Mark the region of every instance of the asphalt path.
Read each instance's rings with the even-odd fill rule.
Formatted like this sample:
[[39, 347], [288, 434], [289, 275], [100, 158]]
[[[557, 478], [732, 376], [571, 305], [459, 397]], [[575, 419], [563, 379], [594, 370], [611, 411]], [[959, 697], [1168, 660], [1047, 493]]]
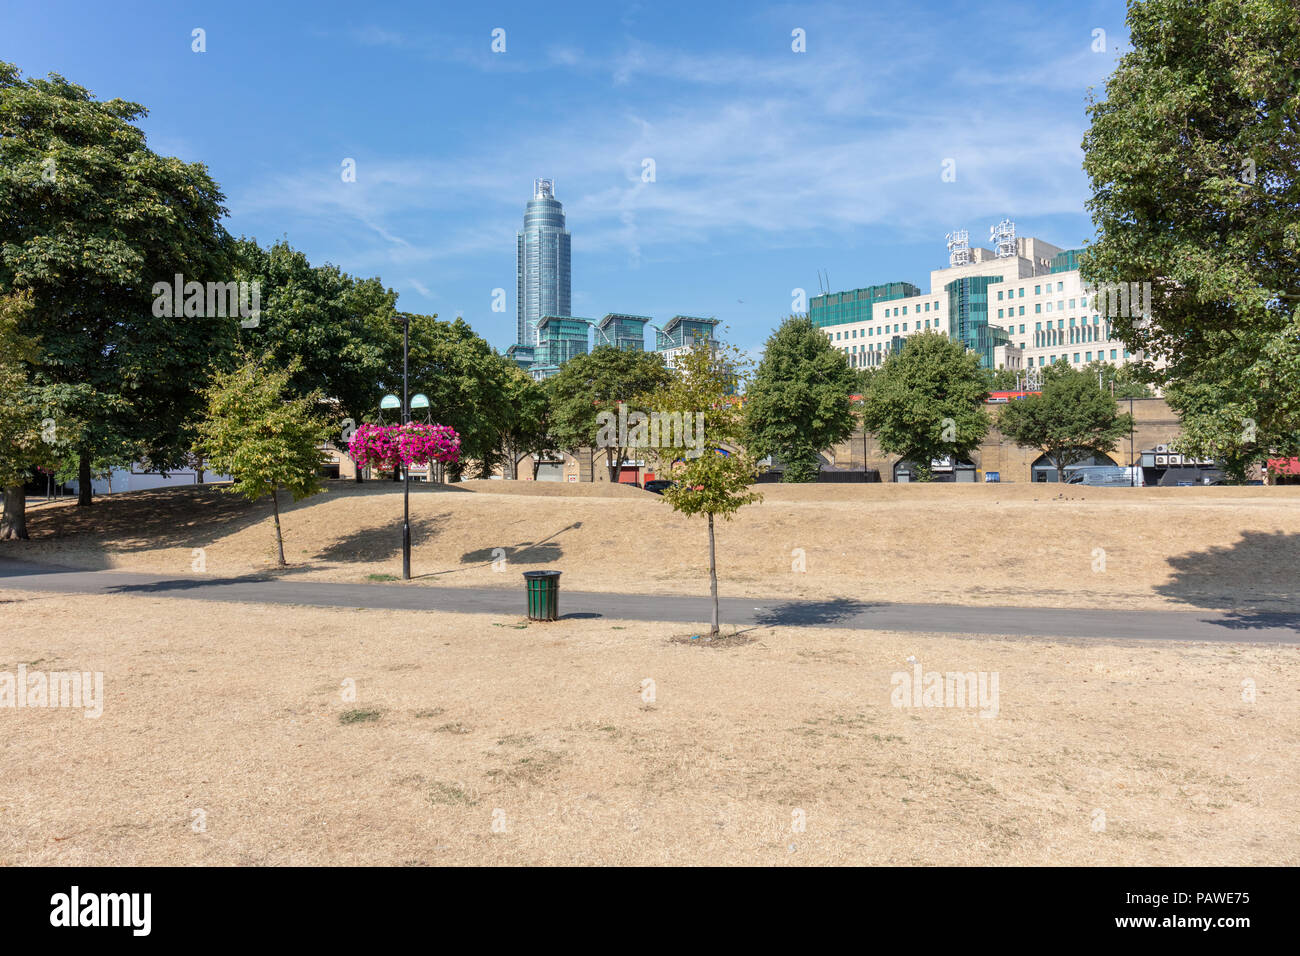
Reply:
[[[1194, 610], [1079, 609], [911, 604], [863, 601], [848, 597], [815, 601], [722, 597], [721, 620], [734, 627], [815, 627], [973, 635], [1001, 635], [1088, 639], [1300, 644], [1300, 612], [1255, 613]], [[245, 603], [497, 614], [521, 617], [527, 614], [522, 579], [514, 578], [515, 587], [475, 588], [415, 583], [370, 584], [295, 580], [290, 576], [163, 575], [109, 570], [82, 570], [0, 559], [0, 587], [71, 594], [154, 596]], [[569, 591], [561, 587], [559, 603], [562, 619], [599, 618], [699, 624], [710, 620], [710, 602], [707, 596], [639, 594]]]

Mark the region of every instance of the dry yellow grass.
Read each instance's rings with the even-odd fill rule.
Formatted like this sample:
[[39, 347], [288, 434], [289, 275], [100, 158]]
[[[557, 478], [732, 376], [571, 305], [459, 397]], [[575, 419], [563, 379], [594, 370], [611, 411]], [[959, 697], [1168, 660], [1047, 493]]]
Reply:
[[[67, 710], [0, 710], [0, 865], [29, 864], [1004, 864], [1297, 864], [1300, 815], [1288, 783], [1300, 777], [1300, 665], [1294, 648], [1205, 645], [1128, 645], [790, 629], [751, 631], [751, 644], [719, 649], [671, 643], [678, 626], [579, 619], [529, 627], [489, 616], [248, 606], [143, 597], [71, 597], [0, 590], [0, 669], [103, 671], [106, 705], [97, 721]], [[999, 672], [999, 715], [991, 720], [960, 709], [899, 709], [890, 704], [890, 678], [914, 655], [926, 670]], [[343, 723], [348, 711], [377, 712], [377, 719]], [[1242, 700], [1246, 679], [1259, 688], [1254, 704]], [[340, 697], [347, 679], [355, 681], [356, 701]], [[646, 678], [654, 680], [654, 703], [642, 699]], [[806, 815], [804, 832], [791, 828], [798, 809]]]
[[[1295, 568], [1300, 564], [1300, 487], [1262, 488], [1087, 489], [1054, 485], [877, 485], [762, 486], [765, 501], [718, 525], [720, 580], [724, 596], [843, 597], [886, 601], [1070, 607], [1300, 609]], [[475, 481], [459, 486], [412, 486], [415, 584], [518, 587], [517, 572], [542, 566], [562, 569], [566, 589], [707, 594], [704, 523], [675, 515], [659, 497], [623, 486]], [[67, 502], [34, 508], [31, 543], [0, 543], [0, 554], [74, 565], [190, 574], [196, 548], [203, 548], [207, 574], [240, 574], [271, 569], [273, 546], [269, 501], [251, 505], [211, 487], [142, 492], [99, 499], [88, 513]], [[315, 579], [361, 581], [374, 574], [400, 575], [400, 484], [333, 482], [325, 494], [283, 508], [289, 573]], [[492, 570], [497, 547], [506, 553], [508, 575]], [[800, 548], [807, 572], [791, 571]]]

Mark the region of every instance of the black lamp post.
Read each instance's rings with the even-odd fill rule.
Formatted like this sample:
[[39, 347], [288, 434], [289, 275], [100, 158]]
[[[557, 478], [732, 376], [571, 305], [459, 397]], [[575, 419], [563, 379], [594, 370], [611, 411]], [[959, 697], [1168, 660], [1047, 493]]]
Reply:
[[[409, 490], [410, 484], [409, 463], [401, 462], [404, 475], [404, 498], [403, 541], [403, 567], [402, 576], [403, 580], [411, 580], [410, 567], [411, 547], [409, 513]], [[402, 425], [408, 424], [410, 419], [409, 410], [408, 385], [409, 337], [409, 316], [402, 315], [403, 329], [403, 380]]]

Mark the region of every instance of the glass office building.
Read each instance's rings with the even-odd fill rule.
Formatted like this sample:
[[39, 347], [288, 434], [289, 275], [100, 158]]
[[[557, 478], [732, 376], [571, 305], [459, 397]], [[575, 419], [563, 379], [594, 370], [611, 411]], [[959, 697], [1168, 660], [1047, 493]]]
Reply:
[[968, 349], [977, 353], [980, 357], [981, 366], [989, 369], [994, 368], [994, 349], [1009, 342], [1008, 333], [999, 326], [989, 326], [988, 313], [989, 286], [1003, 281], [1001, 276], [967, 276], [948, 283], [943, 287], [948, 296], [948, 335], [952, 340], [960, 342]]
[[638, 351], [644, 351], [645, 326], [651, 317], [621, 314], [606, 314], [596, 326], [595, 345], [610, 345], [617, 348]]
[[892, 282], [841, 292], [824, 294], [811, 299], [809, 305], [809, 315], [815, 327], [822, 327], [857, 322], [871, 322], [873, 303], [921, 295], [919, 287], [907, 282]]
[[565, 218], [561, 203], [554, 198], [552, 179], [539, 179], [534, 181], [534, 197], [526, 206], [523, 230], [517, 234], [517, 344], [532, 346], [539, 344], [538, 323], [545, 316], [568, 316], [571, 310], [571, 235], [565, 228]]
[[666, 323], [663, 329], [656, 329], [656, 351], [665, 351], [689, 347], [697, 340], [713, 341], [713, 332], [718, 323], [717, 319], [691, 316], [676, 315]]
[[588, 328], [592, 321], [588, 319], [566, 316], [542, 316], [537, 324], [538, 344], [534, 351], [536, 365], [561, 366], [575, 356], [588, 353]]

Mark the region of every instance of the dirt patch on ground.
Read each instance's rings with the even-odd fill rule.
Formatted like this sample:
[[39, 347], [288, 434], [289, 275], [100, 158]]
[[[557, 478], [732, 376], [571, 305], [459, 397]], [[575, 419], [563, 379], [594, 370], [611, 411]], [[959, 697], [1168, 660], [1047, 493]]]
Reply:
[[[850, 596], [861, 601], [1076, 607], [1300, 610], [1300, 488], [1065, 489], [1048, 485], [877, 485], [760, 486], [766, 500], [717, 525], [720, 587], [723, 595], [817, 600]], [[481, 481], [449, 486], [415, 486], [411, 496], [414, 584], [519, 588], [522, 570], [562, 569], [564, 589], [707, 595], [705, 522], [676, 515], [659, 496], [634, 489], [597, 485]], [[33, 508], [30, 542], [0, 542], [0, 554], [91, 568], [113, 567], [166, 573], [232, 575], [272, 571], [273, 537], [269, 500], [251, 505], [212, 486], [140, 492], [101, 498], [88, 510], [67, 502]], [[364, 581], [400, 576], [401, 485], [341, 482], [296, 505], [281, 496], [289, 574], [317, 580]]]
[[[667, 641], [681, 626], [584, 619], [515, 629], [489, 616], [251, 606], [141, 597], [94, 598], [0, 591], [0, 670], [102, 671], [104, 713], [96, 720], [75, 709], [0, 709], [0, 865], [283, 864], [1020, 864], [1297, 865], [1300, 811], [1287, 784], [1300, 776], [1300, 663], [1294, 648], [1218, 645], [1131, 645], [778, 628], [755, 629], [752, 644], [709, 654]], [[998, 674], [995, 716], [984, 706], [894, 706], [895, 683], [917, 665], [926, 671]]]

